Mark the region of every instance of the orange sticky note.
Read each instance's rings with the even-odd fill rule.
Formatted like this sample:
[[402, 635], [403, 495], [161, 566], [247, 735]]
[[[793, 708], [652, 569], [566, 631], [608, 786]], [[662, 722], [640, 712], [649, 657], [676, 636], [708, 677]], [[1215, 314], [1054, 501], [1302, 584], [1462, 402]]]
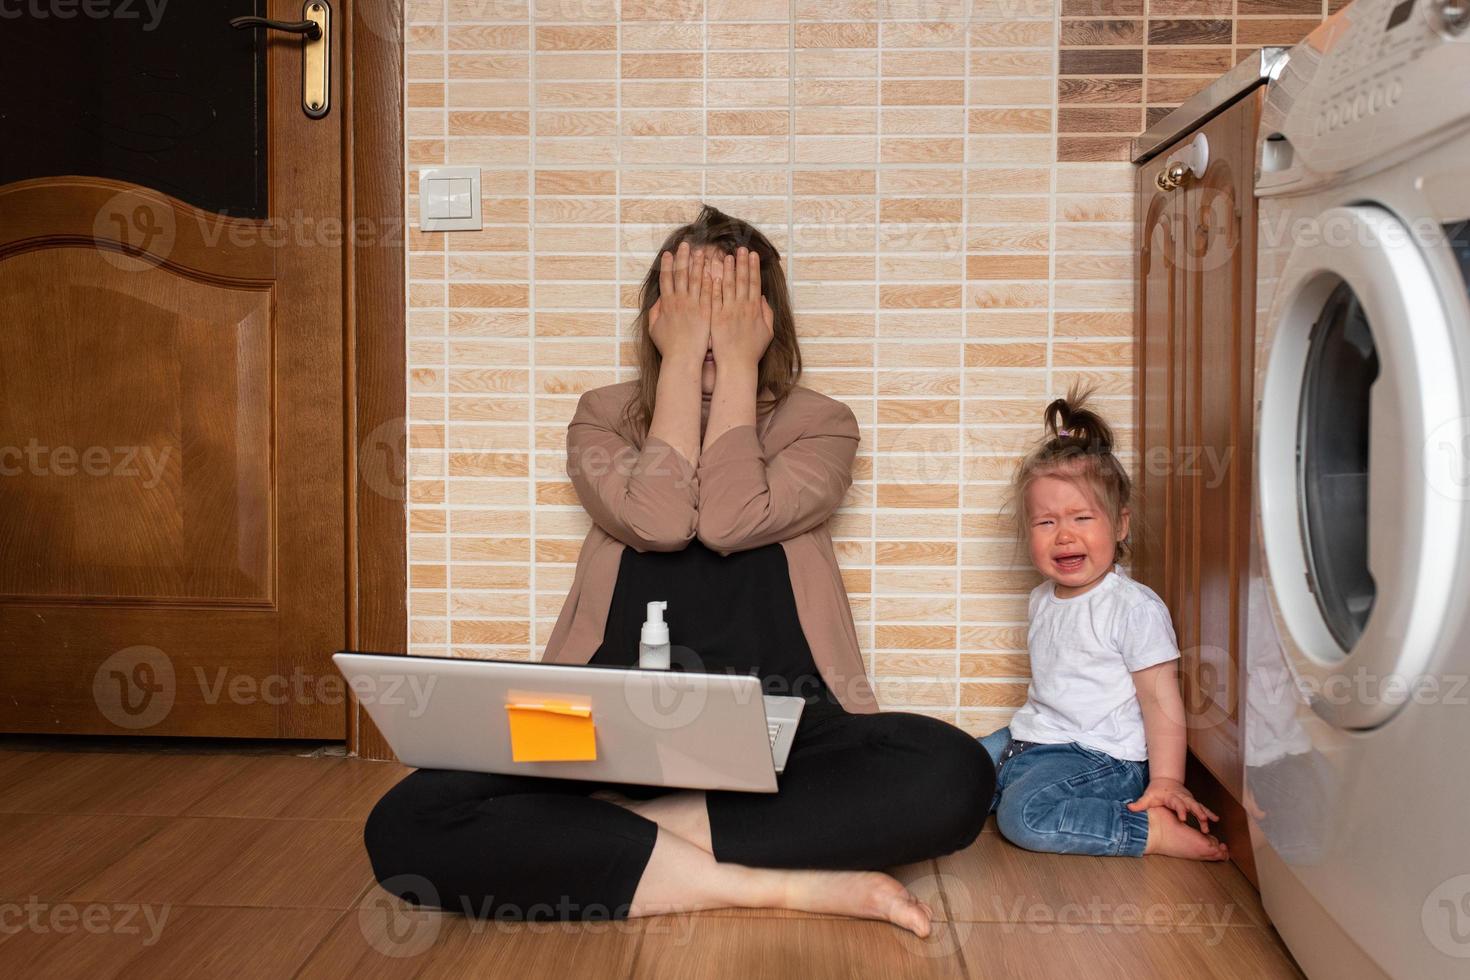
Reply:
[[550, 700], [507, 703], [506, 710], [510, 728], [513, 762], [568, 761], [592, 761], [596, 759], [595, 731], [590, 706]]

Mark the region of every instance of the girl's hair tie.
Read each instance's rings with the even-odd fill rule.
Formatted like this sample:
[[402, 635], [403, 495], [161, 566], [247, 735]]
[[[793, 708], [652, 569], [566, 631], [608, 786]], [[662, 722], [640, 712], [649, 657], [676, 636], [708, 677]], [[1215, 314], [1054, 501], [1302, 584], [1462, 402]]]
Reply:
[[1061, 429], [1057, 432], [1059, 437], [1069, 437], [1073, 434], [1070, 429]]

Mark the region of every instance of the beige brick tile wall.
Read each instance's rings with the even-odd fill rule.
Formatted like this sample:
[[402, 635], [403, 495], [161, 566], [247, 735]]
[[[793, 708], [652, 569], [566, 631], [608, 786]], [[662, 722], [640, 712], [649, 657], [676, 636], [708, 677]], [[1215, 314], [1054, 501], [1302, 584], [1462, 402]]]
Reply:
[[[539, 655], [569, 585], [586, 520], [564, 475], [564, 429], [581, 390], [631, 377], [629, 335], [638, 284], [664, 235], [707, 201], [760, 226], [784, 252], [811, 386], [851, 404], [864, 429], [855, 483], [833, 526], [862, 645], [885, 707], [931, 712], [980, 733], [1001, 725], [1025, 696], [1024, 597], [1037, 578], [1016, 555], [1000, 506], [1015, 457], [1038, 433], [1041, 407], [1079, 375], [1101, 385], [1103, 407], [1131, 442], [1131, 167], [1119, 162], [1056, 163], [1059, 7], [1051, 0], [450, 0], [410, 0], [407, 49], [410, 365], [410, 650], [415, 653], [528, 658]], [[417, 229], [417, 168], [441, 163], [482, 168], [484, 231], [431, 234]]]

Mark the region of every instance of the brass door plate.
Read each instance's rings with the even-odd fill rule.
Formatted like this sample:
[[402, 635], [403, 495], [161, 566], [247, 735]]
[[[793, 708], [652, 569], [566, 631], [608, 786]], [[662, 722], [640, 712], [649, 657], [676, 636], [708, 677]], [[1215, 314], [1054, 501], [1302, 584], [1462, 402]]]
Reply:
[[303, 19], [317, 23], [321, 30], [321, 36], [314, 40], [304, 38], [302, 67], [303, 95], [302, 106], [306, 115], [312, 118], [321, 118], [327, 115], [330, 107], [331, 53], [332, 46], [331, 9], [326, 0], [308, 0], [303, 7]]

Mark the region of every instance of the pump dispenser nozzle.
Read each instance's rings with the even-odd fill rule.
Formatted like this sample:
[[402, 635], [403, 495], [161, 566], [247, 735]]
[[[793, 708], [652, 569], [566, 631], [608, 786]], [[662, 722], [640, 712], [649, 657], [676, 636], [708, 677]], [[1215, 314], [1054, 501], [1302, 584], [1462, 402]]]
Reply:
[[641, 642], [648, 644], [666, 644], [670, 641], [668, 627], [663, 618], [663, 613], [667, 608], [667, 601], [653, 601], [646, 604], [646, 620], [642, 628]]
[[646, 669], [668, 669], [670, 662], [670, 637], [668, 625], [662, 616], [668, 605], [667, 601], [651, 601], [646, 604], [646, 619], [642, 627], [639, 651], [639, 667]]

